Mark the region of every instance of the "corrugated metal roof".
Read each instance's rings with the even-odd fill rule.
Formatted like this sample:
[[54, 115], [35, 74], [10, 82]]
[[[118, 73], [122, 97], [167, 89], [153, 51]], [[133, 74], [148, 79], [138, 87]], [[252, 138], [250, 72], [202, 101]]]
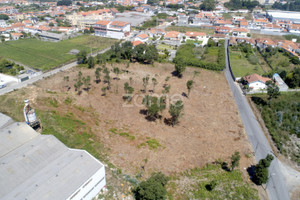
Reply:
[[25, 123], [15, 123], [0, 130], [0, 200], [24, 199], [31, 200], [41, 200], [66, 199], [82, 185], [96, 172], [104, 166], [97, 160], [87, 152], [82, 150], [69, 149], [55, 137], [51, 135], [41, 135], [37, 133]]

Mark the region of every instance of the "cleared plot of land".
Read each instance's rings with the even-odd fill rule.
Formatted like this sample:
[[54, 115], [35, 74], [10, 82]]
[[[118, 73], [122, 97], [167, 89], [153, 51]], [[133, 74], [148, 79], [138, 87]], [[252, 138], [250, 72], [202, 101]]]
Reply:
[[214, 34], [215, 29], [208, 29], [197, 27], [192, 27], [176, 26], [169, 26], [164, 30], [169, 31], [176, 31], [184, 33], [187, 32], [205, 32], [205, 33], [210, 35]]
[[41, 41], [36, 39], [26, 39], [8, 42], [0, 46], [0, 56], [6, 58], [11, 59], [18, 62], [31, 67], [41, 70], [45, 71], [58, 66], [71, 60], [75, 58], [75, 56], [68, 53], [73, 49], [84, 50], [88, 52], [103, 49], [112, 45], [115, 40], [107, 38], [103, 38], [94, 36], [89, 36], [86, 35], [78, 37], [58, 42], [58, 43]]
[[170, 50], [174, 50], [174, 46], [169, 45], [165, 44], [161, 44], [157, 46], [157, 49], [162, 50], [166, 50], [164, 49]]
[[[254, 64], [250, 63], [249, 61], [245, 56], [240, 50], [234, 50], [230, 48], [229, 54], [230, 58], [230, 62], [233, 73], [236, 77], [242, 77], [248, 74], [254, 74], [252, 73], [263, 74], [264, 72], [264, 71], [260, 65], [258, 63]], [[253, 60], [254, 58], [257, 62], [257, 56], [256, 58], [253, 54]], [[260, 61], [262, 61], [261, 58]]]
[[267, 62], [277, 71], [283, 70], [290, 71], [296, 67], [300, 67], [299, 65], [294, 65], [286, 55], [282, 52], [277, 51], [276, 54], [272, 55], [272, 56], [267, 58]]
[[[109, 168], [116, 165], [118, 174], [128, 174], [132, 177], [136, 176], [139, 180], [144, 178], [155, 171], [161, 171], [168, 175], [181, 172], [198, 167], [202, 167], [219, 159], [229, 162], [231, 156], [235, 151], [239, 151], [241, 155], [240, 168], [242, 172], [238, 179], [246, 180], [248, 176], [244, 168], [248, 167], [254, 163], [251, 149], [230, 90], [222, 73], [193, 68], [187, 68], [183, 74], [183, 78], [172, 77], [173, 65], [169, 64], [157, 64], [153, 67], [139, 64], [131, 64], [129, 68], [122, 64], [113, 64], [123, 70], [129, 70], [118, 75], [120, 80], [113, 79], [111, 88], [104, 97], [101, 90], [105, 84], [101, 81], [98, 85], [95, 81], [95, 69], [76, 68], [57, 74], [30, 87], [22, 89], [0, 97], [0, 111], [23, 121], [22, 108], [24, 99], [29, 99], [43, 125], [43, 134], [53, 134], [70, 147], [86, 149], [93, 155], [108, 164]], [[162, 112], [162, 118], [151, 122], [146, 119], [143, 110], [146, 108], [142, 105], [143, 91], [143, 85], [142, 78], [147, 75], [151, 76], [147, 94], [152, 94], [153, 86], [150, 81], [154, 76], [158, 82], [155, 88], [156, 94], [161, 94], [166, 77], [171, 77], [168, 82], [171, 86], [169, 96], [175, 95], [183, 100], [184, 106], [184, 114], [179, 120], [179, 124], [174, 127], [165, 124], [163, 119], [171, 117], [166, 109]], [[80, 70], [83, 77], [90, 76], [92, 80], [89, 91], [83, 90], [81, 95], [77, 95], [74, 89], [75, 80]], [[135, 95], [131, 104], [124, 105], [122, 97], [124, 93], [123, 87], [125, 82], [131, 82]], [[192, 79], [196, 69], [201, 74], [194, 79], [195, 83], [189, 98], [182, 96], [183, 93], [187, 93], [186, 84], [187, 80]], [[107, 181], [112, 188], [119, 187], [119, 182], [116, 187], [113, 183]], [[225, 172], [232, 178], [235, 173]], [[117, 77], [111, 71], [111, 77]], [[69, 82], [63, 77], [69, 76]], [[131, 182], [138, 181], [134, 177]], [[186, 182], [179, 183], [182, 187]], [[106, 66], [112, 71], [112, 66]], [[216, 169], [216, 173], [222, 173]], [[199, 190], [192, 187], [191, 190]]]

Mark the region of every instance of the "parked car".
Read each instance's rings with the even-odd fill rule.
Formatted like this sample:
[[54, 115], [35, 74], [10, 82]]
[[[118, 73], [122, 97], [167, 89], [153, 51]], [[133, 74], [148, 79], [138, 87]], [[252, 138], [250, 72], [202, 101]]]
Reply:
[[4, 82], [3, 84], [0, 84], [0, 89], [5, 88], [7, 86]]

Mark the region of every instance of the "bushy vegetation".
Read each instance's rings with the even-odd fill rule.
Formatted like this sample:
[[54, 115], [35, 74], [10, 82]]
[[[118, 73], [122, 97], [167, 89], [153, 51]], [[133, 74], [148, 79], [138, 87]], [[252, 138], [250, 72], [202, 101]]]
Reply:
[[166, 199], [166, 196], [167, 192], [165, 188], [165, 185], [168, 183], [169, 179], [165, 175], [160, 172], [159, 173], [155, 173], [151, 175], [152, 176], [145, 181], [142, 181], [137, 187], [133, 189], [133, 191], [135, 195], [136, 200], [162, 200]]
[[274, 158], [271, 154], [268, 154], [265, 159], [261, 159], [257, 165], [255, 167], [255, 171], [254, 182], [259, 185], [265, 184], [267, 183], [269, 178], [269, 174], [268, 169], [271, 163]]
[[200, 6], [200, 10], [208, 11], [212, 11], [214, 10], [216, 6], [216, 2], [213, 0], [204, 0]]
[[230, 9], [231, 10], [245, 9], [252, 10], [257, 6], [259, 5], [259, 2], [255, 0], [254, 1], [248, 0], [231, 0], [228, 2], [224, 3], [224, 6]]
[[181, 45], [179, 48], [173, 61], [175, 65], [182, 64], [189, 66], [199, 67], [211, 70], [217, 70], [215, 71], [223, 70], [225, 67], [225, 56], [224, 45], [224, 41], [220, 41], [219, 43], [216, 43], [211, 40], [210, 40], [207, 47], [206, 48], [218, 47], [218, 55], [217, 62], [206, 62], [203, 60], [197, 57], [194, 51], [195, 45], [193, 44], [189, 44]]
[[293, 1], [289, 1], [285, 3], [275, 2], [272, 6], [273, 9], [285, 10], [290, 11], [300, 11], [300, 0], [297, 0]]
[[299, 43], [300, 41], [300, 36], [296, 35], [295, 35], [289, 34], [291, 35], [284, 35], [284, 38], [287, 40], [297, 39], [297, 41], [295, 42]]
[[110, 50], [105, 53], [97, 55], [97, 61], [99, 64], [104, 63], [108, 61], [117, 62], [121, 62], [121, 60], [137, 61], [138, 62], [145, 64], [151, 64], [158, 59], [158, 52], [155, 46], [154, 45], [140, 44], [133, 48], [133, 46], [131, 42], [128, 41], [121, 44], [116, 43], [112, 46]]
[[[179, 177], [172, 177], [167, 186], [168, 190], [169, 199], [187, 199], [206, 199], [217, 200], [232, 199], [241, 200], [246, 199], [257, 200], [259, 199], [257, 191], [242, 179], [242, 172], [238, 169], [229, 172], [229, 171], [222, 169], [221, 162], [216, 162], [216, 164], [208, 164], [201, 168], [196, 168], [188, 170]], [[184, 191], [177, 190], [182, 183], [184, 186]]]
[[273, 99], [271, 104], [268, 106], [267, 99], [267, 94], [261, 94], [250, 97], [257, 106], [260, 111], [265, 124], [269, 131], [274, 142], [278, 149], [282, 151], [286, 155], [290, 155], [291, 159], [300, 164], [300, 147], [294, 146], [291, 142], [291, 136], [294, 135], [300, 139], [300, 106], [300, 93], [295, 92], [295, 93], [290, 92], [288, 93], [282, 93], [277, 99]]
[[0, 62], [0, 73], [2, 73], [14, 76], [18, 74], [22, 70], [24, 70], [24, 67], [14, 63], [14, 62], [9, 61], [5, 59], [1, 59]]

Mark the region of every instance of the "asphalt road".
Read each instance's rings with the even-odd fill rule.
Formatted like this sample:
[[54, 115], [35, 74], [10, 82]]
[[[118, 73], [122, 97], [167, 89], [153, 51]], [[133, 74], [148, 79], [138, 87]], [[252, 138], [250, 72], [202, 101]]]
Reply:
[[[30, 79], [20, 83], [8, 84], [7, 87], [0, 89], [0, 95], [2, 95], [12, 91], [16, 89], [19, 89], [27, 86], [34, 83], [35, 82], [42, 79], [55, 74], [59, 72], [67, 70], [77, 65], [77, 61], [75, 61], [58, 68], [57, 68], [42, 74], [35, 77], [30, 78]], [[97, 52], [93, 53], [92, 56], [96, 56], [99, 53], [103, 53], [110, 49], [110, 47], [107, 48]]]
[[[269, 153], [274, 155], [271, 148], [260, 126], [246, 99], [237, 86], [233, 80], [230, 71], [229, 67], [228, 52], [227, 46], [228, 44], [228, 40], [226, 40], [225, 44], [226, 64], [225, 75], [233, 94], [243, 123], [250, 142], [252, 146], [255, 153], [255, 157], [258, 162], [261, 159], [266, 157]], [[288, 200], [290, 199], [285, 179], [279, 167], [279, 160], [274, 156], [274, 160], [273, 160], [269, 169], [269, 180], [265, 187], [267, 191], [269, 199], [272, 200]]]

